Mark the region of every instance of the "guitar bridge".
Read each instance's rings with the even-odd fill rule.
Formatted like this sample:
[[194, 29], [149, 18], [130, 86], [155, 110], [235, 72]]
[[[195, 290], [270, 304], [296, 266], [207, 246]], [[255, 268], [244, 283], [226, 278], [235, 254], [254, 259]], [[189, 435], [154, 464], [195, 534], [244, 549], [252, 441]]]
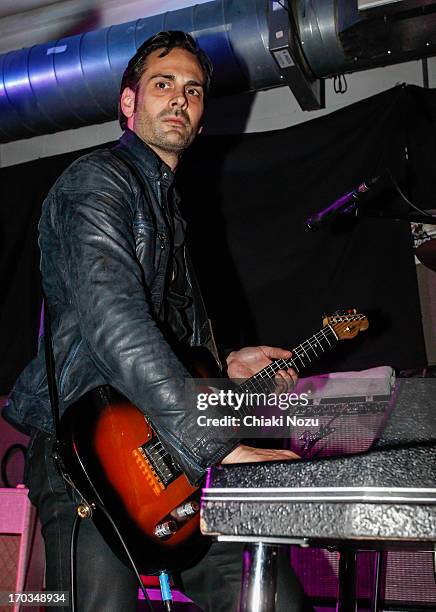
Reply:
[[148, 462], [160, 482], [163, 486], [165, 488], [181, 474], [183, 473], [171, 456], [165, 449], [157, 438], [153, 438], [138, 448], [138, 450], [146, 461]]

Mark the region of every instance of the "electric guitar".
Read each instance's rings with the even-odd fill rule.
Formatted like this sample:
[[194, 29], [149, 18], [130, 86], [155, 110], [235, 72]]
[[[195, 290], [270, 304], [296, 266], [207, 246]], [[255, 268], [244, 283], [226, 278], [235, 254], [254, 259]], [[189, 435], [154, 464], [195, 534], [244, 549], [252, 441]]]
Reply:
[[[163, 446], [142, 412], [107, 384], [87, 393], [75, 403], [68, 407], [60, 422], [60, 441], [57, 451], [64, 469], [81, 499], [77, 512], [82, 518], [90, 515], [105, 538], [122, 560], [127, 562], [117, 539], [104, 513], [98, 510], [101, 505], [106, 509], [120, 532], [139, 570], [149, 574], [164, 568], [170, 571], [184, 567], [202, 553], [209, 545], [209, 539], [201, 536], [199, 525], [199, 507], [200, 489], [191, 485], [182, 471]], [[292, 357], [287, 360], [277, 360], [237, 387], [238, 391], [248, 392], [262, 390], [265, 381], [273, 379], [278, 370], [292, 367], [298, 373], [340, 340], [353, 339], [359, 332], [368, 329], [368, 319], [354, 310], [324, 318], [322, 329], [292, 350]], [[215, 359], [206, 349], [192, 348], [193, 366], [189, 368], [204, 378], [216, 378], [220, 376]]]

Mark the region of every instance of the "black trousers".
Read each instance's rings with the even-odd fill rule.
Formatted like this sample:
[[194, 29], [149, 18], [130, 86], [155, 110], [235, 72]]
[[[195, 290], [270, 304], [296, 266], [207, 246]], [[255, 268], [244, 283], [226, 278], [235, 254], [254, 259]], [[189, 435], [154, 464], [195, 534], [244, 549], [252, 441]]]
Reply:
[[[25, 481], [29, 489], [29, 498], [38, 509], [46, 551], [46, 589], [52, 591], [71, 591], [70, 580], [70, 539], [75, 513], [75, 507], [52, 460], [53, 439], [42, 433], [37, 433], [32, 439], [28, 450]], [[90, 520], [83, 520], [80, 524], [77, 542], [76, 565], [76, 608], [78, 612], [134, 612], [137, 607], [138, 583], [133, 571], [127, 568], [112, 551]], [[184, 571], [175, 578], [185, 593], [207, 612], [237, 612], [241, 580], [242, 544], [214, 543], [203, 559], [194, 567]], [[278, 592], [277, 612], [312, 612], [312, 608], [300, 586], [283, 549], [279, 559]], [[51, 608], [52, 611], [66, 612], [67, 608]]]

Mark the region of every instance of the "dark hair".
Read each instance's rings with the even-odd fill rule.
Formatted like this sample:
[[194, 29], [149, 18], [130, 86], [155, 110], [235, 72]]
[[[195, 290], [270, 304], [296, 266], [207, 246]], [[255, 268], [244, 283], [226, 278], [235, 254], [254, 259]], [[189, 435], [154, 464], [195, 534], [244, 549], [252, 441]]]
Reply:
[[191, 35], [181, 31], [174, 30], [160, 32], [148, 39], [140, 46], [135, 54], [130, 60], [124, 72], [121, 83], [119, 100], [118, 105], [118, 117], [121, 128], [125, 130], [127, 126], [127, 119], [121, 109], [121, 94], [127, 86], [135, 92], [141, 77], [145, 70], [148, 56], [153, 52], [162, 48], [162, 52], [158, 57], [164, 57], [174, 48], [181, 48], [186, 50], [193, 54], [198, 60], [205, 75], [204, 90], [205, 99], [209, 92], [213, 68], [211, 61], [207, 54], [198, 45]]

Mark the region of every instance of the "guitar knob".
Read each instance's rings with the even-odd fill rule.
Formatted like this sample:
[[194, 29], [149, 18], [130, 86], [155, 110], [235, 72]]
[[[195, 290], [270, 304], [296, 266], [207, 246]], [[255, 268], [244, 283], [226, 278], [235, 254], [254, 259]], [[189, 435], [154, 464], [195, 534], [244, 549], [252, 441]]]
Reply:
[[173, 535], [178, 529], [176, 522], [170, 520], [159, 524], [155, 527], [154, 534], [156, 536], [159, 538], [164, 538]]
[[171, 514], [176, 518], [182, 520], [194, 515], [199, 511], [199, 506], [198, 502], [194, 501], [190, 501], [183, 504], [175, 509]]

